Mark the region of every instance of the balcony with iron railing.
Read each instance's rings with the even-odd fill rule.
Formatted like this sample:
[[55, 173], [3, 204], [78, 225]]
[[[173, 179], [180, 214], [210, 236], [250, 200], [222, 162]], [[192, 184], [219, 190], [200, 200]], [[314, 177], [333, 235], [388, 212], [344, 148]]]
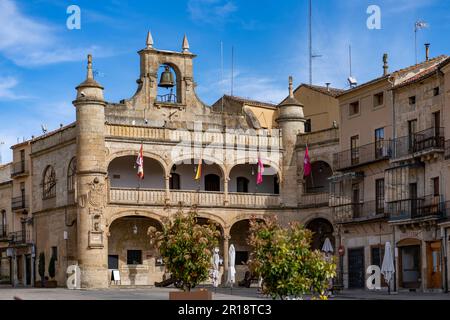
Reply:
[[349, 169], [350, 168], [390, 158], [392, 155], [392, 147], [391, 140], [383, 140], [368, 144], [358, 147], [347, 150], [334, 154], [334, 165], [337, 170]]
[[299, 205], [300, 207], [305, 208], [317, 208], [321, 207], [328, 206], [329, 202], [329, 192], [305, 192], [301, 197], [301, 201]]
[[12, 198], [11, 203], [12, 209], [13, 211], [26, 210], [29, 208], [29, 203], [28, 198], [25, 194], [24, 196], [21, 196]]
[[359, 222], [367, 220], [378, 219], [382, 219], [386, 217], [384, 203], [382, 200], [374, 200], [370, 201], [363, 201], [355, 203], [349, 203], [332, 206], [333, 215], [336, 222], [338, 223], [342, 223]]
[[444, 128], [438, 127], [434, 127], [416, 133], [411, 135], [400, 137], [394, 140], [393, 145], [395, 152], [394, 159], [419, 156], [423, 155], [430, 152], [443, 152], [446, 148], [446, 144], [444, 136]]
[[445, 202], [441, 201], [441, 196], [436, 195], [430, 195], [419, 198], [413, 199], [405, 199], [396, 201], [388, 202], [387, 205], [387, 212], [390, 221], [407, 220], [427, 218], [431, 218], [438, 219], [444, 217], [446, 208]]
[[15, 177], [27, 175], [29, 174], [29, 166], [28, 161], [20, 161], [19, 162], [15, 162], [12, 166], [11, 177]]
[[10, 243], [16, 245], [21, 244], [25, 244], [30, 242], [29, 235], [30, 234], [26, 231], [18, 231], [14, 232], [10, 232], [8, 236], [9, 240]]

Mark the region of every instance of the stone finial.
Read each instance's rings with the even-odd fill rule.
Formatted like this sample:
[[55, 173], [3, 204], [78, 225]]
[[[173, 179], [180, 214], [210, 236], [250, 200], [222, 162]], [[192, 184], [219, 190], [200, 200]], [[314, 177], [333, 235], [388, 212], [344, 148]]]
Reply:
[[189, 52], [189, 44], [186, 34], [185, 34], [183, 39], [182, 48], [182, 52], [185, 53]]
[[293, 90], [293, 77], [291, 76], [289, 76], [289, 97], [293, 98], [294, 97]]
[[384, 53], [383, 58], [383, 74], [385, 77], [388, 73], [388, 67], [389, 69], [388, 62], [388, 54], [386, 53]]
[[153, 44], [154, 44], [152, 36], [151, 31], [148, 31], [146, 43], [147, 47], [147, 49], [153, 48]]
[[94, 79], [92, 65], [92, 55], [90, 54], [88, 54], [87, 59], [88, 57], [87, 74], [87, 79]]

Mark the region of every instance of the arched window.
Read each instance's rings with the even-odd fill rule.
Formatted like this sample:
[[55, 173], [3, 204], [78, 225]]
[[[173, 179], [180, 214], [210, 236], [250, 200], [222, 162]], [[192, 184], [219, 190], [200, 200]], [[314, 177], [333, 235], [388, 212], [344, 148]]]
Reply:
[[44, 172], [43, 181], [43, 199], [47, 199], [52, 198], [56, 196], [56, 177], [54, 168], [52, 166], [48, 166], [45, 170]]
[[209, 174], [205, 176], [205, 191], [220, 191], [220, 178], [218, 175], [214, 174]]
[[237, 177], [236, 181], [237, 183], [237, 189], [236, 187], [237, 192], [244, 193], [248, 193], [249, 180], [247, 178], [243, 177]]
[[171, 173], [171, 176], [169, 181], [170, 185], [170, 189], [173, 190], [180, 190], [180, 175], [176, 173]]
[[70, 161], [67, 174], [67, 189], [69, 192], [73, 192], [75, 190], [76, 172], [76, 159], [75, 157]]

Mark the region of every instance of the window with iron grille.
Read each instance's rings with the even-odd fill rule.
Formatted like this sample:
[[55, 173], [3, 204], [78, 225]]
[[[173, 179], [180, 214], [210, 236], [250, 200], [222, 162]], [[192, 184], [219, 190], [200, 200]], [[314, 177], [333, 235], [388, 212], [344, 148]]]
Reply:
[[351, 143], [351, 163], [354, 164], [358, 164], [359, 162], [359, 148], [358, 150], [359, 144], [359, 135], [355, 135], [350, 138], [351, 140], [350, 145]]
[[127, 250], [127, 265], [137, 265], [142, 264], [142, 251], [140, 250]]
[[52, 198], [56, 196], [56, 177], [54, 168], [52, 166], [48, 166], [44, 172], [43, 185], [42, 183], [43, 189], [43, 199], [47, 199]]
[[72, 159], [69, 164], [67, 178], [67, 188], [69, 192], [73, 192], [75, 189], [76, 168], [76, 158], [72, 158]]

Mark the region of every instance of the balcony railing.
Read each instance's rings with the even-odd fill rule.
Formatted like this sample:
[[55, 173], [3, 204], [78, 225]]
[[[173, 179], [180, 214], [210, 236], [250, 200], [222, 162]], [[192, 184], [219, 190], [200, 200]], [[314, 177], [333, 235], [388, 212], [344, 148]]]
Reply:
[[274, 207], [280, 205], [280, 199], [279, 195], [267, 194], [233, 193], [228, 193], [228, 202], [225, 201], [225, 193], [221, 192], [200, 191], [190, 190], [170, 190], [168, 204], [166, 200], [166, 191], [162, 190], [140, 189], [141, 190], [126, 188], [110, 188], [109, 203], [137, 205], [162, 205], [169, 204], [175, 206], [181, 203], [185, 206], [192, 206], [194, 205], [206, 207], [220, 207], [224, 206], [239, 207]]
[[12, 198], [12, 203], [11, 201], [12, 209], [13, 210], [23, 210], [28, 209], [29, 205], [28, 204], [28, 197], [26, 196], [22, 196], [18, 197]]
[[450, 157], [450, 140], [446, 140], [445, 143], [445, 159], [449, 159]]
[[322, 192], [318, 193], [304, 193], [301, 198], [301, 202], [300, 206], [302, 207], [315, 208], [319, 207], [328, 206], [329, 200], [329, 193], [327, 192]]
[[16, 176], [28, 174], [29, 170], [28, 167], [28, 162], [26, 161], [18, 161], [20, 162], [13, 163], [12, 168], [11, 176], [13, 177]]
[[445, 202], [441, 201], [441, 196], [426, 196], [425, 197], [414, 199], [407, 199], [390, 202], [387, 203], [387, 211], [390, 220], [418, 219], [419, 218], [431, 217], [440, 218], [444, 216], [446, 208]]
[[334, 164], [336, 169], [339, 170], [373, 162], [390, 158], [392, 155], [392, 147], [391, 140], [383, 140], [376, 142], [372, 143], [358, 147], [347, 150], [334, 154]]
[[432, 150], [437, 150], [444, 151], [446, 145], [444, 135], [444, 128], [439, 127], [435, 128], [433, 127], [416, 133], [414, 134], [398, 138], [394, 140], [395, 152], [395, 158], [400, 158], [413, 155], [417, 153], [421, 153]]
[[10, 243], [15, 244], [25, 244], [29, 242], [29, 236], [27, 232], [25, 231], [18, 231], [14, 232], [10, 232], [8, 236]]
[[385, 217], [385, 210], [383, 201], [377, 201], [373, 200], [371, 201], [367, 201], [355, 203], [350, 203], [338, 205], [332, 207], [334, 216], [336, 222], [341, 223], [366, 220]]

